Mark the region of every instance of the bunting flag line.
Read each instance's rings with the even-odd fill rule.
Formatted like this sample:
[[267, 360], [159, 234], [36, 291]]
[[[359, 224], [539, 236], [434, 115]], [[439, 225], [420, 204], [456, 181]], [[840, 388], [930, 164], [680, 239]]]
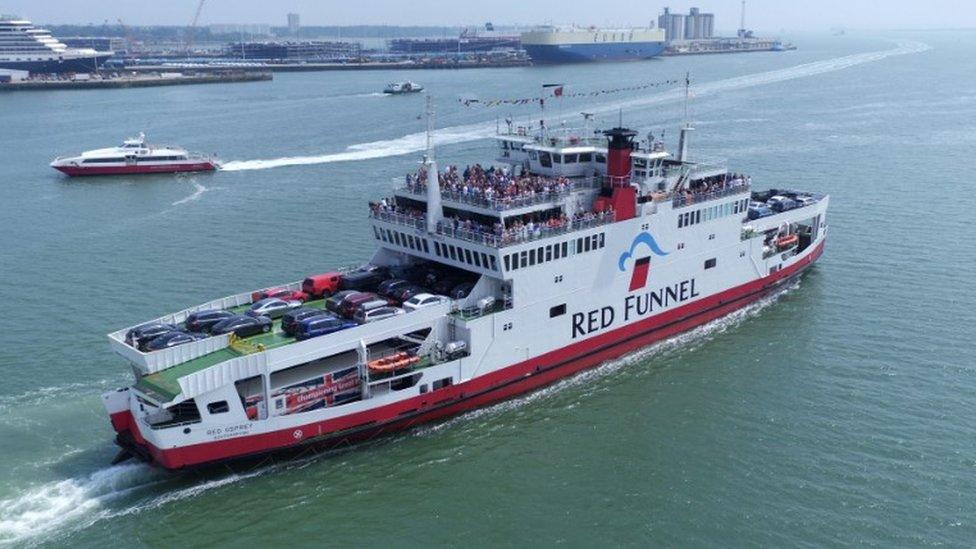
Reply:
[[[566, 93], [564, 84], [543, 84], [543, 89], [549, 92], [551, 89], [551, 95], [555, 97], [566, 98], [593, 97], [624, 92], [637, 91], [659, 87], [683, 84], [681, 80], [674, 79], [663, 81], [615, 88], [578, 92]], [[488, 108], [506, 105], [522, 105], [544, 101], [545, 97], [529, 97], [527, 98], [512, 98], [483, 100], [475, 98], [459, 98], [458, 101], [466, 107], [481, 106]]]

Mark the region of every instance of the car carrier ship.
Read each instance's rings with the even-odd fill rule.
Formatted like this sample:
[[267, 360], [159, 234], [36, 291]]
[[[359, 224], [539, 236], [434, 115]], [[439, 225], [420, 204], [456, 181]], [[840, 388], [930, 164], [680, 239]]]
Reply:
[[[676, 154], [669, 153], [658, 140], [638, 140], [636, 132], [620, 126], [598, 133], [510, 126], [497, 134], [499, 167], [439, 168], [429, 146], [419, 170], [398, 181], [391, 196], [369, 204], [369, 230], [377, 249], [366, 264], [355, 270], [337, 270], [265, 291], [240, 293], [164, 316], [147, 325], [108, 334], [111, 346], [131, 364], [136, 383], [102, 395], [124, 460], [134, 456], [170, 470], [276, 452], [333, 448], [464, 412], [534, 389], [736, 311], [794, 280], [820, 257], [826, 240], [828, 196], [785, 187], [753, 191], [750, 177], [730, 171], [723, 162], [688, 156], [691, 125], [683, 126]], [[138, 338], [168, 330], [200, 330], [201, 319], [245, 311], [294, 310], [298, 305], [313, 317], [290, 323], [265, 317], [246, 333], [231, 325], [171, 347], [142, 350]], [[357, 301], [355, 290], [376, 290], [385, 280], [378, 306], [397, 310], [362, 323], [349, 322], [349, 304], [374, 302], [373, 295]], [[429, 300], [415, 291], [396, 294], [397, 278], [447, 296]], [[470, 281], [464, 290], [451, 291], [443, 280]], [[411, 307], [389, 305], [413, 296]]]

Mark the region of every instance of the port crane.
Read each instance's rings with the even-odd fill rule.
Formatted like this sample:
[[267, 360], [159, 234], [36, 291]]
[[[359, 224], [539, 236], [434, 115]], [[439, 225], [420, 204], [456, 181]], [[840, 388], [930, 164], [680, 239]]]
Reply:
[[195, 31], [203, 8], [206, 0], [200, 0], [198, 4], [193, 18], [187, 32], [185, 44], [185, 54], [189, 56], [192, 45]]

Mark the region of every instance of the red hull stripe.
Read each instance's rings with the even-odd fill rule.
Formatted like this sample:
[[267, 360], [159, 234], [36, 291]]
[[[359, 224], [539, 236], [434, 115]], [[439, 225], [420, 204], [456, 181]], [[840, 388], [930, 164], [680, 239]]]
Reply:
[[190, 172], [212, 171], [216, 169], [216, 164], [209, 162], [200, 163], [161, 165], [103, 166], [94, 167], [74, 166], [57, 166], [56, 169], [70, 176], [136, 174], [148, 174]]
[[[178, 468], [237, 458], [304, 445], [333, 447], [395, 431], [476, 408], [532, 390], [619, 356], [724, 316], [757, 300], [800, 273], [823, 254], [822, 241], [809, 255], [795, 264], [768, 276], [630, 325], [625, 326], [474, 379], [400, 402], [342, 417], [273, 432], [164, 450], [151, 446], [135, 428], [132, 433], [136, 443], [146, 447], [157, 464], [167, 468]], [[113, 423], [125, 424], [113, 417]]]

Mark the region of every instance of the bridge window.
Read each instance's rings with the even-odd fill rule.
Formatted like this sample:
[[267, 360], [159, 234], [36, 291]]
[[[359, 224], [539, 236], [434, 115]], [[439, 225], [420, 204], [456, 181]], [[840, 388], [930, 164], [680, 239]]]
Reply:
[[591, 162], [592, 160], [592, 153], [581, 153], [579, 156], [579, 162]]
[[511, 256], [509, 255], [505, 255], [504, 258], [505, 269], [506, 271], [511, 270]]

